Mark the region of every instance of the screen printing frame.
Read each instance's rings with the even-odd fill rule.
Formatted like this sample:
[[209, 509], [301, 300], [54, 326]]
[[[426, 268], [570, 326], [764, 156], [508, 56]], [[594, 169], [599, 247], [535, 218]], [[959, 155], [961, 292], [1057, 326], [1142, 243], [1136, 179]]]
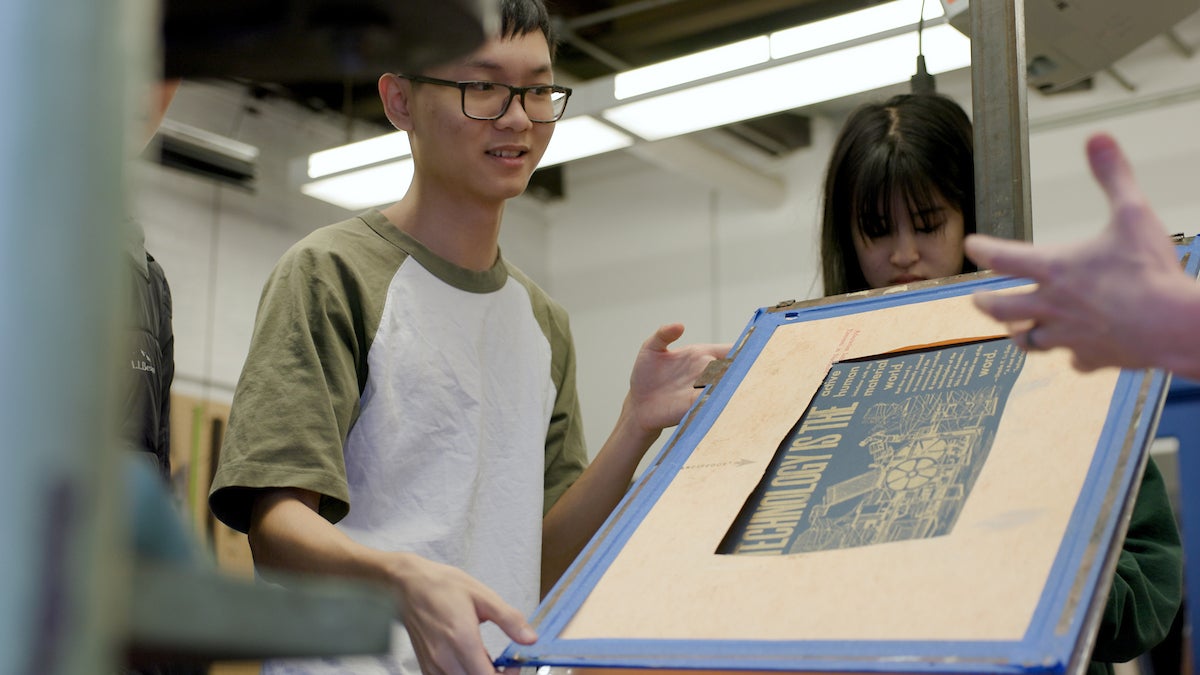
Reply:
[[[958, 303], [975, 292], [1017, 290], [1029, 282], [980, 273], [931, 282], [759, 309], [737, 342], [723, 374], [706, 389], [650, 467], [639, 478], [616, 510], [543, 602], [532, 619], [540, 638], [532, 645], [511, 644], [496, 663], [504, 667], [567, 666], [578, 668], [633, 668], [823, 672], [1054, 673], [1081, 672], [1085, 667], [1120, 547], [1166, 389], [1167, 375], [1158, 371], [1118, 371], [1096, 447], [1030, 620], [1022, 634], [1006, 639], [865, 639], [735, 638], [625, 635], [620, 627], [630, 618], [612, 615], [613, 635], [572, 635], [570, 628], [591, 596], [719, 418], [779, 328], [838, 317], [856, 318], [891, 308], [956, 299]], [[729, 614], [730, 606], [677, 607], [679, 624], [694, 616]], [[1189, 273], [1195, 275], [1200, 258], [1191, 255], [1193, 243], [1179, 249]], [[653, 598], [661, 570], [646, 580], [645, 594]], [[997, 323], [995, 334], [1005, 332]]]

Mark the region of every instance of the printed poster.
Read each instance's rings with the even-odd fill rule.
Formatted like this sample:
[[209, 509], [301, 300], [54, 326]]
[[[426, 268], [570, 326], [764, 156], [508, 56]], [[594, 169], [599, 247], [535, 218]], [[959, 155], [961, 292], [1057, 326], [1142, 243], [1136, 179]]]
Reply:
[[1005, 338], [844, 361], [833, 364], [813, 401], [781, 443], [769, 467], [716, 552], [739, 555], [783, 555], [840, 549], [941, 536], [950, 533], [986, 461], [1009, 395], [1024, 363], [1024, 353]]

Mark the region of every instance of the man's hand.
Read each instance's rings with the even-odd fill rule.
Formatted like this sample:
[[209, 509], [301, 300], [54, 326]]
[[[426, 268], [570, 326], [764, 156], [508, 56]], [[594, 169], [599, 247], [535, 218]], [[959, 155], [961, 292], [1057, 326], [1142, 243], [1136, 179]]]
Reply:
[[481, 639], [479, 624], [491, 620], [512, 639], [522, 644], [530, 644], [537, 640], [536, 633], [519, 611], [506, 603], [494, 592], [472, 577], [459, 569], [407, 554], [397, 554], [391, 574], [397, 579], [397, 594], [402, 620], [412, 641], [422, 672], [428, 675], [484, 675], [494, 673], [495, 669]]
[[685, 346], [671, 351], [668, 347], [681, 337], [684, 331], [683, 324], [663, 325], [643, 343], [636, 358], [630, 378], [629, 406], [639, 428], [649, 434], [657, 435], [663, 429], [677, 424], [699, 395], [700, 391], [693, 386], [710, 361], [724, 357], [732, 345], [701, 344]]
[[1001, 274], [1030, 278], [1038, 283], [1035, 290], [1016, 293], [976, 295], [975, 304], [989, 315], [1008, 324], [1016, 342], [1027, 349], [1069, 348], [1073, 353], [1073, 365], [1083, 372], [1106, 366], [1141, 367], [1159, 365], [1172, 337], [1170, 328], [1181, 292], [1188, 293], [1195, 284], [1182, 272], [1166, 232], [1137, 185], [1128, 162], [1114, 140], [1105, 134], [1089, 138], [1087, 149], [1092, 173], [1106, 194], [1113, 214], [1105, 230], [1097, 237], [1082, 244], [1045, 248], [975, 234], [966, 239], [966, 254], [982, 268], [990, 268]]
[[257, 567], [266, 574], [273, 568], [299, 573], [344, 576], [381, 583], [392, 590], [397, 602], [399, 617], [409, 634], [422, 671], [429, 674], [480, 675], [495, 673], [480, 633], [480, 624], [491, 620], [514, 641], [531, 645], [538, 637], [518, 610], [504, 602], [495, 592], [461, 570], [408, 553], [383, 551], [359, 544], [318, 514], [319, 494], [298, 488], [282, 488], [266, 491], [255, 501], [249, 538]]

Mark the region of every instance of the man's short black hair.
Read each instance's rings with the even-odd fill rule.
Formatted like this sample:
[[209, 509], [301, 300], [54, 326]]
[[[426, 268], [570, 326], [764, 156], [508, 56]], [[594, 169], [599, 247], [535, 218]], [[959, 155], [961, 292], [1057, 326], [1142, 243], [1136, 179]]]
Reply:
[[544, 34], [549, 45], [551, 57], [555, 56], [557, 40], [547, 7], [542, 0], [501, 0], [500, 7], [501, 24], [500, 37], [507, 39], [527, 34], [539, 30]]

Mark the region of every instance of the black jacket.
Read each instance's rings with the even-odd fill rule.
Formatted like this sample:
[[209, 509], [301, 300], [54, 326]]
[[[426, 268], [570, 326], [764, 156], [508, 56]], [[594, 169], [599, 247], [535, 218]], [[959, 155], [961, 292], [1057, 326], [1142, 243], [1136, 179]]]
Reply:
[[165, 480], [170, 479], [170, 392], [174, 371], [171, 293], [162, 268], [151, 255], [142, 249], [143, 260], [137, 258], [136, 248], [133, 252], [129, 336], [121, 369], [126, 379], [126, 404], [121, 407], [121, 437], [136, 449], [147, 451], [153, 455]]

